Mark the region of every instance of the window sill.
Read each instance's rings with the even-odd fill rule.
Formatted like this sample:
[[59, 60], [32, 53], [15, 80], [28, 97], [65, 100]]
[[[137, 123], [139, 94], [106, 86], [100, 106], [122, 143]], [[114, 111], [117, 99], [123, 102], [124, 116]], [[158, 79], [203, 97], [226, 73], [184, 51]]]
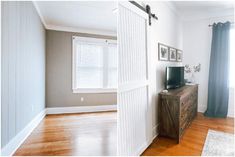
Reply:
[[73, 93], [95, 93], [93, 94], [98, 93], [117, 93], [117, 89], [110, 88], [108, 89], [73, 89]]

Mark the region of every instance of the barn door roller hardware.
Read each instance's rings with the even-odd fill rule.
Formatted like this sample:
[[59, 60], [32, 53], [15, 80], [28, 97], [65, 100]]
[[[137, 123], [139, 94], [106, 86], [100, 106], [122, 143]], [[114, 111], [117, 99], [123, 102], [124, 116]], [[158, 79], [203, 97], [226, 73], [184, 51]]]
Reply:
[[151, 9], [149, 5], [145, 5], [147, 6], [145, 8], [136, 2], [135, 1], [131, 1], [129, 2], [136, 6], [140, 9], [147, 13], [149, 17], [149, 25], [151, 25], [151, 18], [153, 18], [157, 20], [158, 20], [158, 17], [154, 14], [151, 13]]

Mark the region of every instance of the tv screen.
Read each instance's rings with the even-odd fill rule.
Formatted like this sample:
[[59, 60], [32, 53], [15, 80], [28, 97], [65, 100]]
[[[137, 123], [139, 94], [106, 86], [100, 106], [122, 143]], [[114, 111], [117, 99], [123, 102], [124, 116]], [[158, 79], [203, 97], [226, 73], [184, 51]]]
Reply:
[[177, 88], [182, 86], [185, 85], [184, 76], [184, 67], [166, 67], [166, 73], [165, 88], [168, 89]]

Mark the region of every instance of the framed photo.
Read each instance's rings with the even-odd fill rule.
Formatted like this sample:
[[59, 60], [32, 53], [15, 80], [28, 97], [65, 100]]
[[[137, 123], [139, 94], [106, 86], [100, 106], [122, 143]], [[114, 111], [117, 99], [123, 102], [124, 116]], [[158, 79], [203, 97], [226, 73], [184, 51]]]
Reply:
[[174, 48], [169, 48], [169, 60], [172, 61], [176, 61], [177, 59], [177, 50]]
[[177, 50], [177, 60], [178, 62], [182, 62], [182, 59], [183, 55], [182, 57], [183, 53], [181, 50]]
[[164, 61], [168, 61], [168, 56], [169, 52], [167, 51], [169, 51], [168, 46], [164, 45], [160, 43], [158, 45], [158, 54], [159, 60]]

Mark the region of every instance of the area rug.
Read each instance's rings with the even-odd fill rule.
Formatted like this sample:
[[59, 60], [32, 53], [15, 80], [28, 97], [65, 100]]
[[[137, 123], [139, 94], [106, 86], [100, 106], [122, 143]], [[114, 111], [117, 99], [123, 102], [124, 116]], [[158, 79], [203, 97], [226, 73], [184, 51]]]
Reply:
[[217, 131], [211, 130], [209, 130], [207, 135], [205, 143], [203, 148], [202, 155], [203, 156], [234, 156], [234, 134], [231, 134]]

